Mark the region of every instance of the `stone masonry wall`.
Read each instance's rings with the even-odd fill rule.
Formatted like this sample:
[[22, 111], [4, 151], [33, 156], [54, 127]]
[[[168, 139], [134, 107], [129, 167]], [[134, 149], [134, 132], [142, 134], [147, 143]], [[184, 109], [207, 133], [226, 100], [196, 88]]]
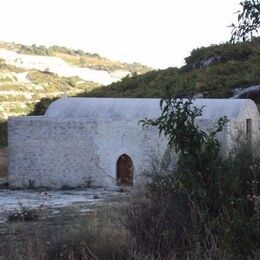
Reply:
[[11, 118], [8, 123], [9, 133], [8, 131], [9, 151], [9, 167], [10, 185], [16, 187], [25, 187], [29, 186], [61, 188], [59, 187], [72, 186], [87, 185], [90, 179], [94, 177], [96, 184], [103, 181], [96, 176], [91, 176], [95, 171], [95, 146], [94, 139], [96, 123], [87, 124], [77, 121], [70, 122], [64, 121], [47, 120], [42, 117], [21, 117], [19, 118]]
[[[57, 188], [94, 186], [115, 187], [116, 183], [116, 163], [121, 154], [127, 154], [132, 159], [134, 167], [134, 184], [138, 182], [142, 181], [142, 173], [151, 166], [152, 161], [165, 157], [165, 152], [167, 148], [167, 141], [165, 137], [160, 137], [156, 127], [151, 127], [144, 129], [138, 123], [139, 119], [128, 121], [111, 121], [113, 120], [88, 121], [84, 119], [59, 119], [43, 117], [24, 117], [10, 118], [8, 122], [9, 162], [9, 179], [11, 187], [38, 187]], [[220, 133], [218, 137], [222, 147], [222, 152], [227, 151], [231, 148], [235, 140], [231, 139], [238, 133], [237, 129], [242, 129], [245, 133], [246, 123], [246, 119], [251, 118], [253, 123], [252, 128], [253, 139], [259, 136], [259, 114], [255, 105], [248, 101], [239, 116], [235, 119], [230, 120], [226, 127], [224, 132]], [[207, 119], [197, 121], [201, 128], [205, 130], [218, 122]]]
[[162, 154], [166, 146], [165, 142], [161, 142], [156, 129], [152, 128], [145, 130], [138, 124], [138, 121], [110, 121], [92, 122], [77, 119], [65, 120], [57, 120], [44, 117], [19, 117], [17, 118], [10, 118], [8, 124], [9, 131], [8, 135], [9, 143], [9, 179], [11, 187], [43, 187], [56, 188], [94, 186], [115, 186], [116, 182], [116, 163], [120, 155], [125, 153], [131, 157], [134, 165], [134, 182], [138, 182], [138, 174], [142, 172], [150, 163], [153, 154]]

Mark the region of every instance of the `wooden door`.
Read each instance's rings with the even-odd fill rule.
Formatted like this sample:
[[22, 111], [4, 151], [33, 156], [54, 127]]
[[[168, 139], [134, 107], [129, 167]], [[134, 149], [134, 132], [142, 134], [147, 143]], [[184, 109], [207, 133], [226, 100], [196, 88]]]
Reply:
[[117, 162], [117, 183], [118, 185], [127, 186], [132, 186], [133, 184], [133, 164], [131, 159], [128, 155], [124, 154], [120, 156]]

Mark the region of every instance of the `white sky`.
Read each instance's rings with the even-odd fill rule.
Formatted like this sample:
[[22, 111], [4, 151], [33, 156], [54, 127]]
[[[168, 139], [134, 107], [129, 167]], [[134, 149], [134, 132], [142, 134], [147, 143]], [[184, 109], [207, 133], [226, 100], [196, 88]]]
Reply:
[[195, 48], [228, 41], [230, 37], [231, 28], [227, 26], [236, 21], [236, 11], [240, 8], [239, 4], [240, 0], [0, 0], [1, 13], [0, 18], [0, 40], [10, 42], [29, 44], [60, 45], [72, 48], [79, 48], [89, 52], [95, 52], [106, 57], [128, 62], [139, 62], [157, 68], [163, 68], [183, 65], [185, 57], [189, 55], [191, 50]]

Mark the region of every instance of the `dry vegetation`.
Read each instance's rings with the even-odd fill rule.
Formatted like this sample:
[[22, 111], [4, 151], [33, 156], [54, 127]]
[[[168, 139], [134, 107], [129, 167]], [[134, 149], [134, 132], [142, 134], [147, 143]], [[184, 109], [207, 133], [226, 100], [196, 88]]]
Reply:
[[111, 72], [118, 70], [124, 70], [128, 71], [132, 73], [142, 74], [153, 69], [147, 66], [137, 63], [126, 63], [118, 61], [115, 61], [102, 57], [98, 54], [85, 52], [80, 49], [76, 50], [65, 47], [55, 45], [48, 48], [42, 45], [38, 46], [34, 44], [32, 46], [28, 46], [20, 44], [0, 42], [0, 48], [18, 52], [19, 53], [35, 55], [50, 56], [55, 56], [61, 58], [65, 61], [73, 65], [77, 65], [82, 67], [86, 67], [91, 69], [104, 70]]
[[38, 221], [34, 222], [18, 221], [20, 222], [7, 222], [4, 226], [5, 239], [0, 242], [0, 259], [24, 259], [28, 260], [37, 259], [66, 259], [70, 260], [87, 259], [112, 259], [117, 260], [126, 259], [134, 259], [131, 257], [131, 244], [128, 232], [124, 227], [121, 220], [121, 215], [122, 207], [116, 206], [108, 207], [104, 206], [101, 208], [96, 208], [87, 215], [82, 216], [80, 213], [76, 215], [71, 212], [70, 222], [65, 224], [65, 219], [61, 217], [57, 220], [47, 224], [41, 217]]

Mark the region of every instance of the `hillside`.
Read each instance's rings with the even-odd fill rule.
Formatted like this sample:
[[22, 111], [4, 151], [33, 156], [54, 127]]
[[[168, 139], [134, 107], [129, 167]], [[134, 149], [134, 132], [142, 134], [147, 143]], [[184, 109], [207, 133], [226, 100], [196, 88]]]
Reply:
[[37, 47], [36, 45], [30, 46], [0, 42], [0, 119], [6, 119], [8, 116], [26, 114], [30, 112], [34, 104], [44, 97], [60, 97], [66, 95], [75, 95], [82, 92], [87, 92], [95, 88], [115, 82], [119, 80], [127, 75], [144, 73], [151, 69], [147, 67], [139, 64], [130, 64], [114, 61], [101, 57], [97, 54], [93, 54], [85, 53], [80, 50], [73, 50], [63, 47], [55, 46], [48, 48], [41, 46]]
[[6, 146], [6, 128], [7, 130], [6, 120], [8, 116], [26, 115], [32, 111], [35, 104], [44, 98], [57, 98], [63, 96], [73, 96], [83, 92], [86, 93], [94, 89], [120, 80], [127, 75], [138, 74], [144, 73], [152, 69], [137, 63], [131, 64], [110, 60], [97, 54], [87, 53], [81, 50], [73, 50], [65, 47], [55, 46], [50, 47], [31, 45], [33, 46], [27, 46], [19, 44], [0, 42], [0, 147]]
[[150, 70], [150, 68], [139, 63], [126, 63], [105, 58], [95, 53], [94, 54], [82, 51], [81, 49], [76, 50], [65, 47], [55, 45], [48, 48], [42, 45], [38, 46], [34, 44], [32, 46], [28, 46], [20, 44], [12, 43], [0, 42], [0, 49], [4, 49], [6, 50], [13, 51], [20, 54], [55, 57], [59, 58], [68, 63], [72, 65], [78, 66], [83, 68], [87, 68], [95, 70], [103, 70], [108, 72], [125, 71], [123, 72], [142, 74]]
[[[14, 66], [13, 64], [7, 64], [2, 60], [0, 64], [0, 69], [2, 77], [0, 80], [0, 97], [1, 105], [0, 109], [5, 109], [5, 115], [22, 114], [29, 113], [33, 115], [39, 115], [43, 114], [50, 103], [57, 98], [65, 94], [72, 96], [119, 97], [163, 97], [167, 95], [179, 97], [201, 97], [218, 98], [231, 97], [245, 89], [251, 86], [256, 86], [260, 85], [260, 38], [256, 38], [250, 42], [245, 42], [233, 44], [229, 43], [225, 43], [218, 45], [214, 45], [193, 50], [190, 56], [185, 59], [186, 65], [180, 68], [170, 68], [163, 70], [156, 70], [150, 71], [146, 67], [147, 72], [140, 75], [139, 67], [121, 80], [106, 86], [89, 81], [85, 81], [78, 77], [62, 77], [46, 69], [42, 71], [34, 69], [27, 70], [23, 68]], [[0, 145], [6, 145], [6, 123], [0, 124]], [[258, 90], [242, 96], [254, 99], [258, 104], [260, 101], [260, 91]], [[28, 50], [24, 47], [20, 47], [20, 52], [26, 53], [33, 52], [37, 53], [44, 47], [30, 47]], [[64, 53], [73, 58], [78, 59], [77, 52], [69, 50], [65, 48], [61, 54]], [[53, 55], [53, 47], [46, 49], [45, 56]], [[92, 55], [83, 53], [83, 56], [95, 58], [100, 61], [100, 57], [95, 54]], [[13, 51], [15, 46], [9, 45], [8, 49]], [[4, 108], [8, 103], [8, 109]], [[42, 102], [37, 102], [40, 98]], [[115, 70], [119, 67], [113, 67]], [[112, 62], [109, 64], [116, 64]], [[107, 65], [104, 66], [108, 69]]]
[[192, 51], [190, 56], [185, 59], [186, 65], [180, 68], [169, 68], [165, 70], [150, 71], [142, 75], [135, 75], [132, 77], [125, 77], [122, 81], [82, 94], [85, 96], [120, 97], [163, 97], [167, 95], [174, 96], [194, 96], [216, 98], [231, 97], [240, 90], [247, 87], [260, 84], [260, 38], [256, 38], [250, 42], [245, 42], [233, 44], [231, 43], [226, 43], [218, 45], [213, 45], [209, 47], [203, 47]]
[[[241, 94], [241, 98], [252, 98], [259, 106], [260, 102], [260, 36], [249, 42], [240, 42], [235, 44], [227, 43], [194, 49], [189, 57], [185, 58], [186, 64], [180, 68], [170, 68], [163, 70], [153, 70], [141, 75], [127, 76], [120, 81], [85, 92], [77, 94], [77, 96], [88, 97], [136, 97], [159, 98], [167, 96], [186, 97], [213, 98], [227, 98]], [[44, 113], [48, 106], [54, 99], [43, 99], [35, 108], [32, 114], [36, 115], [40, 115]], [[253, 88], [251, 86], [257, 86], [251, 91], [242, 95], [245, 90]]]

